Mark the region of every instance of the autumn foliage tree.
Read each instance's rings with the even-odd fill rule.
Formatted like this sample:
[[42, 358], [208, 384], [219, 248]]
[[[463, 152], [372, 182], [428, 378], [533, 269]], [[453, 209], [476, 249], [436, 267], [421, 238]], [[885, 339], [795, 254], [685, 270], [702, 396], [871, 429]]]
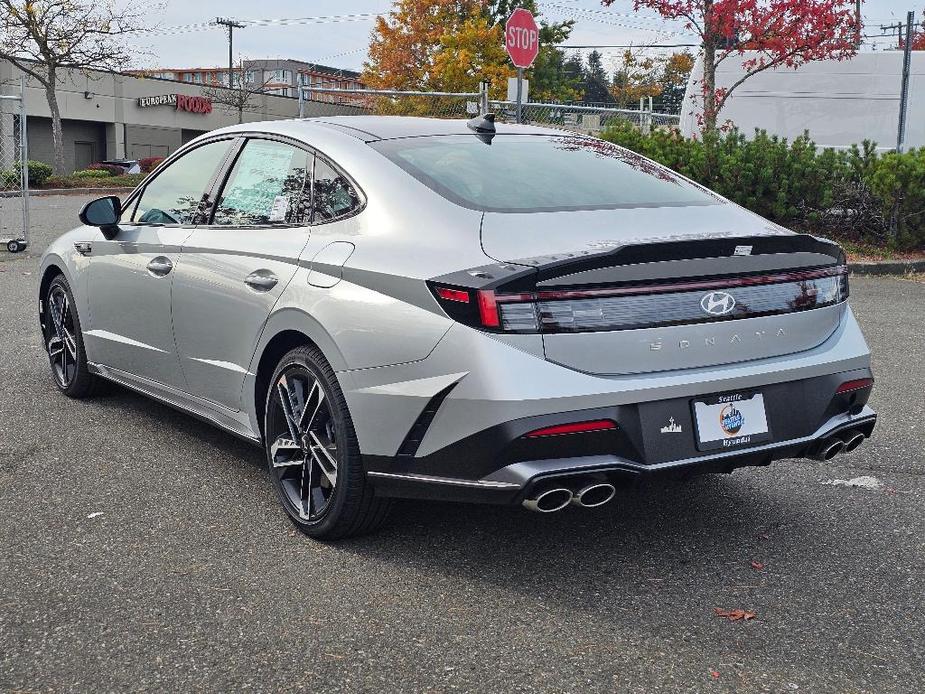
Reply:
[[[923, 19], [919, 29], [914, 33], [912, 45], [912, 50], [917, 51], [925, 51], [925, 19]], [[925, 14], [925, 10], [923, 10], [923, 14]]]
[[[702, 92], [704, 134], [716, 131], [719, 114], [731, 94], [748, 79], [763, 71], [782, 66], [794, 68], [811, 61], [828, 59], [843, 60], [856, 54], [858, 33], [855, 0], [634, 0], [635, 9], [653, 9], [667, 19], [684, 20], [688, 29], [698, 34], [702, 43], [703, 59]], [[743, 73], [732, 85], [717, 87], [716, 72], [719, 65], [734, 56], [742, 60]], [[602, 0], [602, 4], [609, 5], [615, 0]]]
[[[372, 33], [368, 60], [364, 66], [363, 81], [371, 87], [381, 89], [443, 91], [476, 91], [481, 80], [489, 81], [491, 98], [502, 98], [506, 92], [507, 78], [517, 74], [504, 49], [504, 21], [516, 6], [536, 11], [534, 0], [396, 0], [389, 14], [378, 18]], [[528, 76], [531, 80], [531, 94], [543, 98], [575, 98], [574, 83], [566, 75], [564, 54], [554, 46], [568, 38], [573, 22], [549, 24], [540, 22], [540, 54]]]
[[364, 65], [363, 80], [370, 87], [380, 89], [449, 91], [475, 91], [480, 80], [487, 80], [496, 94], [505, 88], [507, 78], [515, 74], [503, 48], [503, 26], [491, 23], [482, 10], [482, 3], [477, 0], [398, 0], [389, 14], [377, 18], [373, 31], [368, 60]]

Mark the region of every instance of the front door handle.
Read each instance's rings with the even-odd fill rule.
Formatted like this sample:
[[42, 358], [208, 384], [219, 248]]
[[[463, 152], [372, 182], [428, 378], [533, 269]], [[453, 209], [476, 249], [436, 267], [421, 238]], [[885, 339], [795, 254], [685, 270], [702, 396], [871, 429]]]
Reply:
[[278, 282], [278, 277], [269, 270], [258, 270], [248, 275], [244, 281], [248, 287], [257, 292], [267, 292], [274, 288]]
[[148, 272], [155, 277], [163, 277], [170, 273], [173, 267], [173, 264], [168, 257], [158, 256], [151, 260], [147, 265]]

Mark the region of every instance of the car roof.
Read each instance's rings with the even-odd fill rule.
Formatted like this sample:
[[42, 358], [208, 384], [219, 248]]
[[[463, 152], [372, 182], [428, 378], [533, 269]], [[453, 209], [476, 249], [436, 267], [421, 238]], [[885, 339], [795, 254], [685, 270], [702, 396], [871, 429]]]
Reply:
[[[468, 127], [466, 119], [447, 119], [401, 116], [361, 116], [334, 116], [305, 119], [308, 121], [349, 134], [366, 141], [397, 138], [457, 134], [470, 135], [474, 132]], [[498, 134], [561, 134], [561, 131], [528, 125], [505, 124], [500, 122], [495, 125]]]

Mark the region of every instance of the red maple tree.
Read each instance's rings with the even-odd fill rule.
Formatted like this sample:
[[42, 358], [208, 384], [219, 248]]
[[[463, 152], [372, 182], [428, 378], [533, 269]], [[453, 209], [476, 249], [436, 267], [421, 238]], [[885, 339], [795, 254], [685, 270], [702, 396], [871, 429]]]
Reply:
[[[700, 36], [703, 50], [703, 75], [700, 81], [703, 94], [703, 129], [705, 133], [716, 129], [718, 115], [732, 92], [757, 73], [780, 66], [795, 68], [809, 61], [828, 59], [843, 60], [856, 54], [860, 31], [855, 15], [856, 0], [635, 0], [635, 9], [653, 9], [667, 19], [685, 20], [687, 28]], [[744, 72], [732, 85], [720, 88], [716, 87], [716, 68], [732, 56], [737, 56], [742, 60]], [[608, 6], [615, 0], [602, 0], [603, 5]]]

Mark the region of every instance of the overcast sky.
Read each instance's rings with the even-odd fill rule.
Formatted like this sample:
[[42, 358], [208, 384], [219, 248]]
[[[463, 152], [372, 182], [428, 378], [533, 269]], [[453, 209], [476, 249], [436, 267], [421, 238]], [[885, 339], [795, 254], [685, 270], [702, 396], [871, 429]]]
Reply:
[[[149, 34], [137, 42], [140, 48], [151, 52], [153, 56], [139, 59], [141, 66], [185, 67], [223, 65], [227, 63], [226, 32], [215, 29], [179, 33], [174, 27], [211, 21], [218, 15], [244, 20], [304, 18], [337, 15], [388, 12], [392, 0], [266, 0], [259, 4], [249, 0], [167, 0], [166, 7], [150, 19], [165, 29], [165, 33]], [[293, 58], [351, 69], [360, 69], [365, 58], [373, 19], [283, 26], [254, 26], [235, 31], [235, 56], [249, 58]], [[652, 12], [633, 13], [631, 0], [616, 0], [610, 8], [603, 8], [597, 0], [541, 0], [537, 5], [548, 20], [575, 19], [577, 23], [568, 44], [689, 43], [692, 39], [680, 25], [665, 22]], [[904, 19], [907, 9], [915, 9], [920, 21], [925, 2], [918, 0], [911, 7], [908, 0], [869, 0], [865, 4], [866, 34], [879, 33], [879, 24]], [[620, 50], [604, 50], [607, 67], [612, 69]]]

